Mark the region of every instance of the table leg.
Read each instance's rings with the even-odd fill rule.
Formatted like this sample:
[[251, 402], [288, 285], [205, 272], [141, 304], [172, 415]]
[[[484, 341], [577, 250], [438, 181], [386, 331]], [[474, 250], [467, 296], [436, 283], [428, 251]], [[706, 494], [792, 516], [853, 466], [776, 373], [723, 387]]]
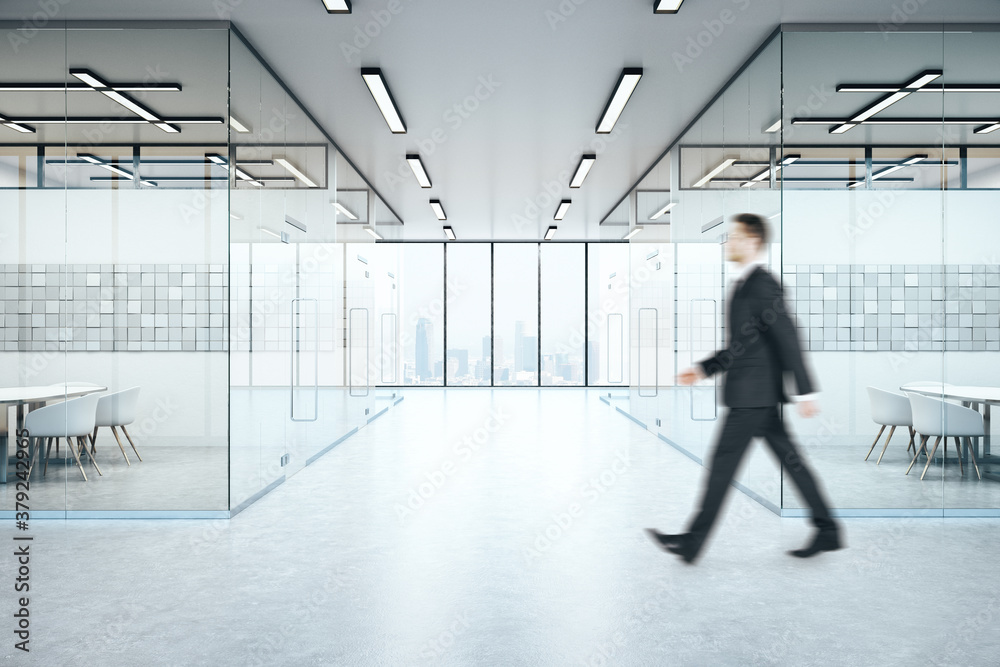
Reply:
[[3, 404], [0, 408], [0, 484], [6, 484], [8, 471], [8, 423], [7, 414], [9, 406]]
[[990, 454], [990, 444], [991, 440], [990, 429], [990, 422], [991, 404], [988, 402], [984, 402], [983, 407], [983, 424], [984, 428], [983, 447], [983, 454], [988, 457]]

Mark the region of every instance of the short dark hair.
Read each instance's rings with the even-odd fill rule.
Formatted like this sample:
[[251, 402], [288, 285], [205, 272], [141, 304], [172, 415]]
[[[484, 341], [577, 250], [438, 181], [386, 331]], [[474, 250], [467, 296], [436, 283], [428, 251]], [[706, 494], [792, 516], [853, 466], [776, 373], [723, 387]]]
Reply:
[[734, 220], [744, 225], [747, 235], [758, 238], [762, 246], [767, 244], [769, 235], [767, 226], [763, 218], [755, 214], [749, 213], [743, 213], [735, 216]]

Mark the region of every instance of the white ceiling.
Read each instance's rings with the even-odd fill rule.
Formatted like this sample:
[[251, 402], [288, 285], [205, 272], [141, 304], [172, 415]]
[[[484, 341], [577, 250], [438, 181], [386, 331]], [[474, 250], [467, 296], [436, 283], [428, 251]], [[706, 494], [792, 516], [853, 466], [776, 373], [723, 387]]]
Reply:
[[[915, 14], [903, 14], [902, 3], [881, 0], [686, 0], [678, 15], [653, 15], [652, 0], [513, 0], [489, 3], [464, 0], [355, 0], [352, 15], [327, 15], [320, 0], [171, 0], [80, 0], [59, 6], [58, 20], [231, 19], [404, 220], [404, 238], [441, 238], [440, 226], [426, 200], [441, 198], [459, 238], [541, 238], [561, 197], [573, 199], [573, 207], [560, 225], [560, 238], [598, 238], [598, 222], [780, 22], [842, 23], [991, 22], [1000, 20], [998, 0], [914, 0]], [[642, 66], [645, 73], [612, 138], [595, 136], [594, 127], [622, 67]], [[360, 77], [361, 66], [381, 66], [409, 129], [406, 135], [391, 135]], [[420, 152], [435, 187], [422, 191], [408, 171], [398, 172], [406, 152]], [[583, 151], [599, 153], [598, 160], [582, 190], [569, 190], [568, 177]], [[24, 21], [39, 12], [38, 0], [2, 0], [0, 20]], [[483, 99], [468, 102], [475, 110], [462, 117], [452, 108], [478, 92]], [[353, 40], [367, 28], [376, 35], [367, 42]], [[687, 50], [700, 37], [701, 53]], [[677, 56], [696, 56], [679, 65]]]

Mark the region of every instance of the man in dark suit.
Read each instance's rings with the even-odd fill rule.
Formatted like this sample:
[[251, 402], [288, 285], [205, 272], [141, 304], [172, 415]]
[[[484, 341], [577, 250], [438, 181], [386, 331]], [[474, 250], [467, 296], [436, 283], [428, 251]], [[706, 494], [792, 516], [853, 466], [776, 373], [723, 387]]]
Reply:
[[739, 266], [740, 272], [731, 290], [727, 320], [729, 344], [725, 349], [678, 374], [678, 384], [689, 385], [717, 373], [725, 373], [724, 400], [729, 410], [712, 454], [700, 510], [693, 518], [686, 533], [671, 535], [648, 531], [659, 545], [690, 563], [697, 558], [715, 520], [742, 458], [754, 436], [764, 438], [811, 508], [813, 522], [818, 530], [811, 544], [789, 553], [802, 558], [841, 548], [838, 528], [812, 475], [786, 431], [779, 412], [779, 404], [787, 402], [783, 387], [784, 373], [789, 372], [795, 379], [799, 414], [809, 418], [817, 413], [813, 384], [805, 365], [795, 328], [786, 310], [781, 287], [758, 256], [767, 242], [767, 228], [761, 217], [751, 214], [742, 214], [735, 217], [726, 241], [726, 258]]

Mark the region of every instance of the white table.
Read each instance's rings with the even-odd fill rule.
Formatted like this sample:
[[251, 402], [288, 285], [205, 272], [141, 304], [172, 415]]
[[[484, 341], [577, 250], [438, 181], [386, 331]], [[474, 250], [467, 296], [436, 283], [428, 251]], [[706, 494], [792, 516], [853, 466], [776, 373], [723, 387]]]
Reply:
[[982, 450], [980, 456], [980, 463], [995, 463], [1000, 462], [1000, 457], [991, 457], [991, 422], [990, 418], [991, 406], [1000, 404], [1000, 387], [963, 385], [951, 385], [938, 382], [928, 382], [926, 383], [916, 383], [899, 387], [902, 391], [915, 393], [936, 398], [958, 400], [968, 407], [978, 410], [982, 407], [984, 433]]
[[26, 411], [32, 410], [49, 402], [86, 395], [92, 393], [106, 391], [107, 387], [86, 383], [62, 383], [53, 385], [0, 388], [0, 483], [6, 484], [8, 472], [8, 434], [7, 413], [11, 405], [17, 405], [15, 439], [17, 432], [23, 429]]

